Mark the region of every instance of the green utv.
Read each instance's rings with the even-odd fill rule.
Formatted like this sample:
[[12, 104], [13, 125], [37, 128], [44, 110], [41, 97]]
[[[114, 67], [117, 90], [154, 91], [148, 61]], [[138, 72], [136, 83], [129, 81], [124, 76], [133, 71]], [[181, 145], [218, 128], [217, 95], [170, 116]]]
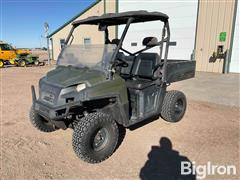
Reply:
[[[166, 91], [167, 87], [170, 83], [194, 77], [195, 73], [195, 61], [189, 60], [171, 60], [167, 59], [169, 46], [176, 45], [176, 42], [170, 42], [170, 30], [168, 20], [168, 16], [159, 12], [135, 11], [130, 12], [105, 14], [101, 16], [95, 16], [73, 22], [71, 30], [66, 40], [65, 46], [59, 56], [56, 69], [48, 72], [46, 76], [40, 79], [39, 84], [39, 96], [37, 99], [34, 86], [32, 86], [32, 95], [33, 103], [30, 113], [30, 119], [33, 125], [42, 132], [50, 132], [60, 129], [73, 128], [72, 146], [78, 157], [87, 162], [92, 163], [98, 163], [108, 158], [120, 144], [122, 128], [129, 127], [142, 121], [146, 121], [152, 118], [160, 117], [169, 122], [177, 122], [183, 117], [186, 107], [186, 97], [181, 91]], [[164, 23], [160, 42], [156, 37], [148, 37], [144, 38], [142, 43], [144, 48], [134, 53], [130, 52], [122, 47], [123, 42], [129, 28], [132, 23], [140, 23], [149, 21], [160, 21]], [[104, 45], [71, 45], [74, 29], [81, 25], [98, 25], [98, 30], [105, 32], [105, 41]], [[108, 26], [122, 25], [126, 24], [120, 39], [109, 40]], [[146, 51], [157, 46], [160, 48], [160, 53], [151, 53]]]

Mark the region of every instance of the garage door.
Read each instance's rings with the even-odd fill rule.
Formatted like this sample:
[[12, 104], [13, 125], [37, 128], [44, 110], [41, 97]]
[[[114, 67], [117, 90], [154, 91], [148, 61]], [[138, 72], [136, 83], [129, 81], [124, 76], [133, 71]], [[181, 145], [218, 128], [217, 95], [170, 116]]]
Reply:
[[[169, 16], [169, 20], [171, 32], [171, 41], [177, 41], [177, 47], [170, 47], [168, 57], [176, 59], [190, 59], [191, 54], [194, 48], [195, 32], [197, 12], [197, 1], [193, 2], [168, 2], [165, 0], [152, 1], [140, 0], [132, 2], [128, 0], [119, 0], [118, 4], [119, 12], [139, 10], [155, 11], [159, 11], [165, 13]], [[142, 43], [143, 38], [149, 36], [154, 36], [160, 39], [161, 37], [161, 29], [163, 24], [160, 24], [160, 22], [147, 22], [149, 23], [132, 24], [126, 37], [123, 46], [128, 50], [132, 52], [143, 48]], [[118, 32], [118, 36], [120, 36], [123, 30], [123, 26], [120, 26]], [[150, 51], [159, 51], [159, 48], [156, 48]]]
[[240, 73], [239, 52], [240, 52], [239, 49], [239, 24], [240, 26], [239, 21], [239, 8], [240, 4], [238, 1], [237, 14], [235, 28], [234, 35], [233, 44], [231, 60], [230, 65], [230, 72]]

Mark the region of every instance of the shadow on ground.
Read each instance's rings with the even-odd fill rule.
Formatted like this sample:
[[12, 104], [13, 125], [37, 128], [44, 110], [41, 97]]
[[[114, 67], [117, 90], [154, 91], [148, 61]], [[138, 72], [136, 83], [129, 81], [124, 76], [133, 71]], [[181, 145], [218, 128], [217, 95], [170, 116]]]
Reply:
[[172, 149], [172, 144], [170, 140], [166, 137], [162, 137], [160, 140], [160, 146], [152, 146], [152, 148], [148, 155], [148, 159], [149, 158], [145, 164], [141, 169], [140, 174], [139, 174], [141, 179], [146, 180], [158, 179], [159, 180], [196, 180], [196, 176], [194, 175], [181, 175], [181, 162], [188, 162], [192, 164], [190, 160], [186, 157], [185, 156], [181, 156], [178, 151]]

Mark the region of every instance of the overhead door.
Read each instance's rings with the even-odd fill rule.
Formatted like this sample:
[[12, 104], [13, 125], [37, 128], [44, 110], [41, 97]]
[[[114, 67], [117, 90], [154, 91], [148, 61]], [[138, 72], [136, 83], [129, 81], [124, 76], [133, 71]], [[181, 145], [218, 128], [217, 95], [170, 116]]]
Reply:
[[[136, 1], [122, 0], [118, 0], [118, 6], [119, 12], [139, 10], [155, 11], [159, 11], [168, 15], [169, 19], [171, 34], [171, 41], [177, 41], [177, 47], [170, 47], [168, 57], [172, 59], [190, 59], [191, 54], [194, 48], [195, 32], [196, 25], [197, 9], [198, 1], [184, 2], [173, 2], [164, 0], [152, 1], [140, 0]], [[161, 29], [163, 24], [160, 24], [160, 22], [147, 22], [149, 23], [132, 24], [129, 29], [123, 45], [125, 49], [133, 52], [143, 48], [142, 43], [143, 38], [149, 36], [156, 36], [160, 41], [161, 37]], [[124, 26], [119, 26], [118, 36], [119, 38], [123, 30]], [[159, 51], [159, 47], [152, 50], [153, 51]]]

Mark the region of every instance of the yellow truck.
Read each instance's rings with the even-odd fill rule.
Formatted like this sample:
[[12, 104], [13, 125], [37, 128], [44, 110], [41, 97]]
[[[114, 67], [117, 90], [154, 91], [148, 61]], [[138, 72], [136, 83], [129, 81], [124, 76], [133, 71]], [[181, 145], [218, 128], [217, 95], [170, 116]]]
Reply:
[[28, 64], [33, 64], [37, 65], [39, 64], [38, 57], [36, 56], [29, 56], [33, 53], [28, 49], [17, 49], [13, 48], [10, 44], [6, 43], [7, 42], [0, 41], [0, 68], [3, 68], [5, 64], [6, 65], [10, 64], [12, 65], [25, 66]]

